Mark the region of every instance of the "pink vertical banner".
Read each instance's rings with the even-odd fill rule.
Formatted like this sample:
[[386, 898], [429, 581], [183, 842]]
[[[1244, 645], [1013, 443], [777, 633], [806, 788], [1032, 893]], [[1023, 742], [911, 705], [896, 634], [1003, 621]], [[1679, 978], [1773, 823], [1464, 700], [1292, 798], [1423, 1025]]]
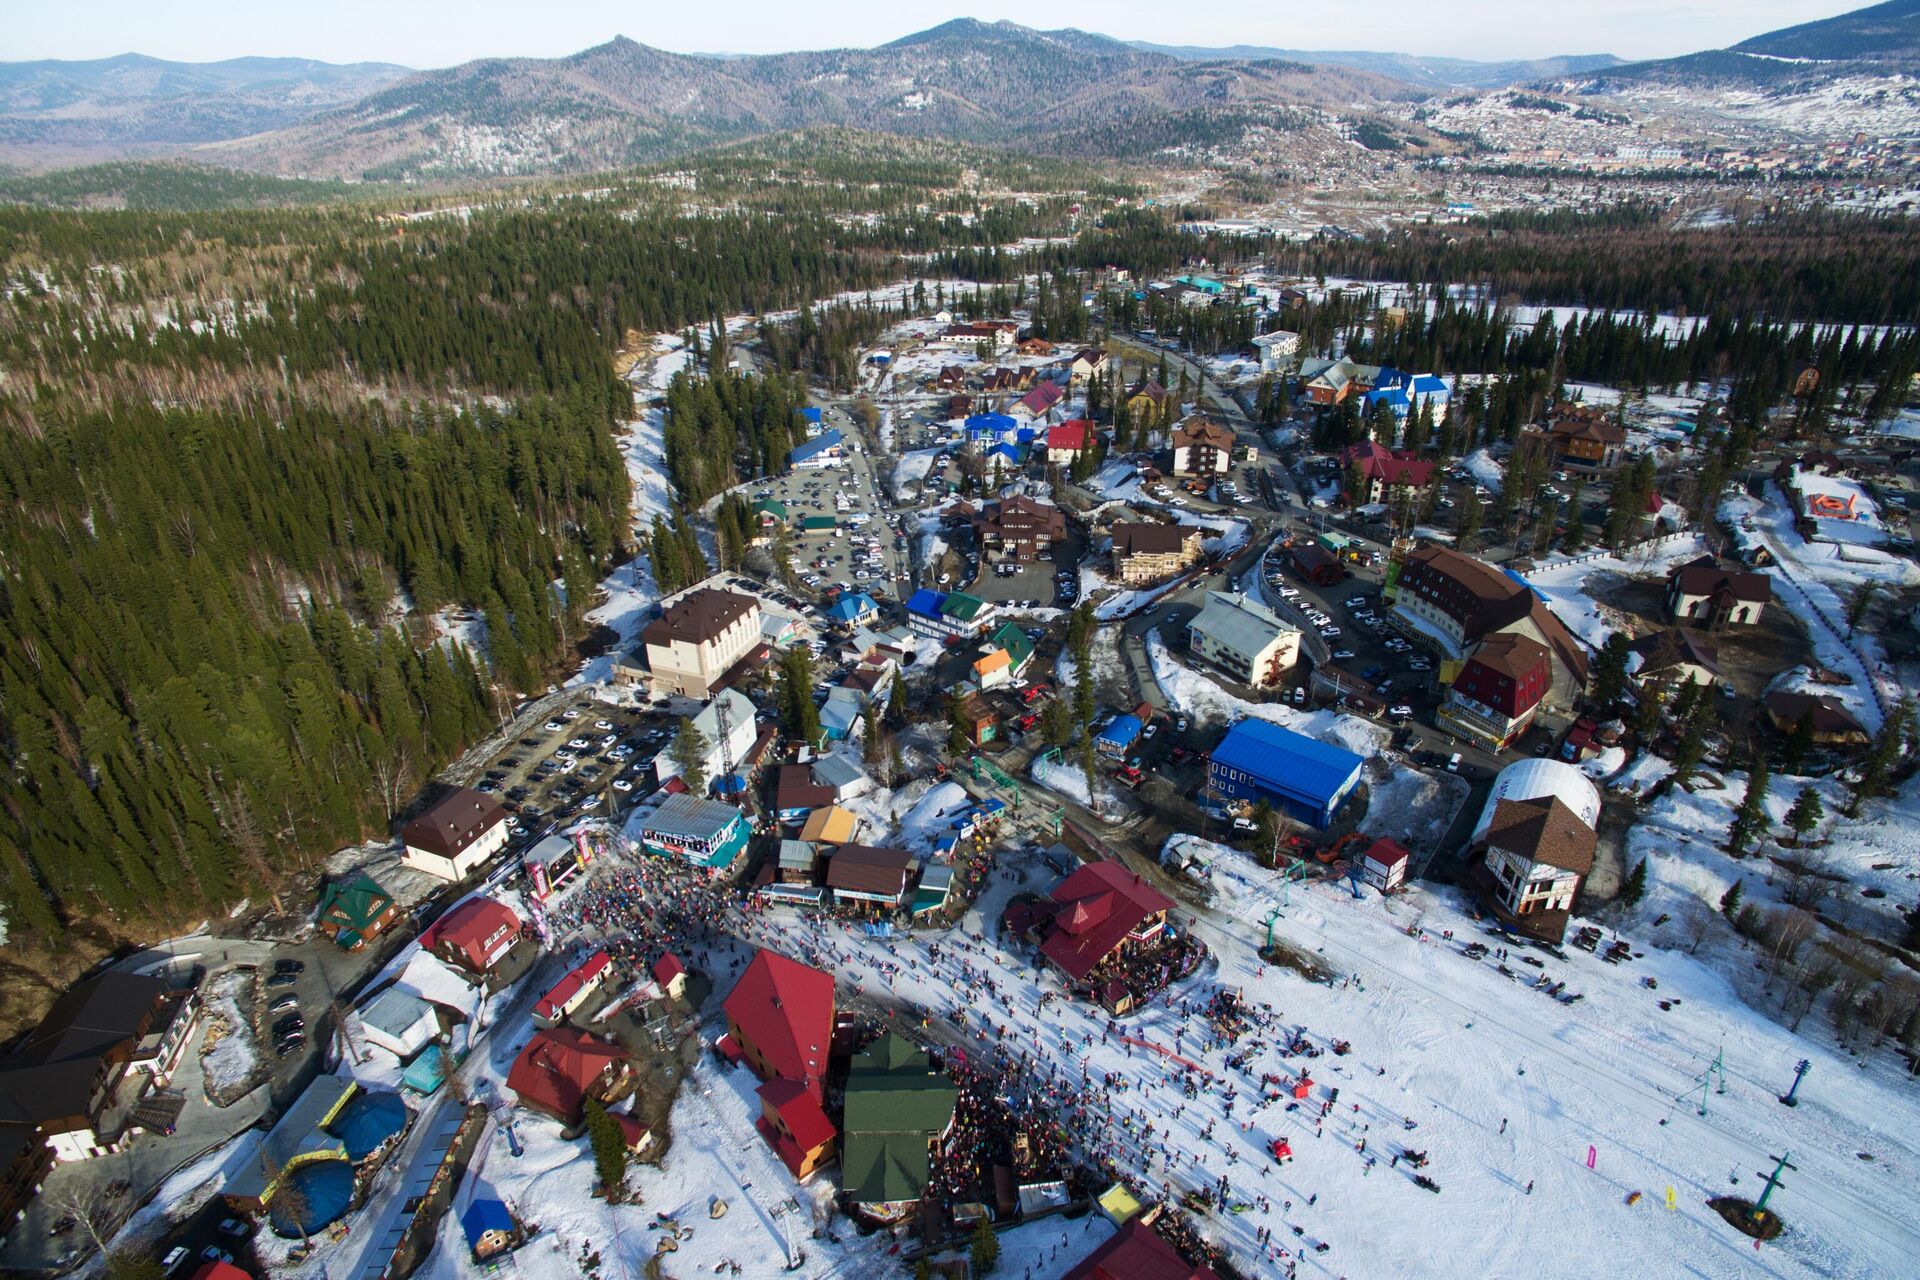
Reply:
[[1595, 1146], [1589, 1145], [1586, 1163], [1589, 1170], [1594, 1170], [1596, 1166], [1597, 1152]]

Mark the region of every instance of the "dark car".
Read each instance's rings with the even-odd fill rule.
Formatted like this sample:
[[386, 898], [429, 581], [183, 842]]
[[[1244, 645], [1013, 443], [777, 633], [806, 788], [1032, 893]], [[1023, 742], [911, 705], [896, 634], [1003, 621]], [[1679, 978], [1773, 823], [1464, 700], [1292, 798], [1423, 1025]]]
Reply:
[[293, 1013], [280, 1018], [273, 1025], [273, 1033], [276, 1039], [285, 1038], [295, 1032], [304, 1030], [305, 1026], [304, 1018], [297, 1013]]
[[290, 987], [296, 985], [299, 979], [299, 975], [291, 972], [281, 972], [274, 974], [268, 978], [265, 985], [270, 988]]
[[283, 1059], [293, 1054], [303, 1047], [305, 1042], [304, 1033], [277, 1041], [274, 1046], [276, 1057]]
[[303, 961], [287, 958], [276, 960], [274, 967], [274, 973], [303, 973], [306, 967]]

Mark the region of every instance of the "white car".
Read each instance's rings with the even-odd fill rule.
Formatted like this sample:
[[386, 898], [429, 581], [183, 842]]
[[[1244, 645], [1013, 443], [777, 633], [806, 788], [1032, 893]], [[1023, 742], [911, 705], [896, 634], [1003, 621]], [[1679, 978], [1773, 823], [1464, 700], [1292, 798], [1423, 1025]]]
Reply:
[[562, 713], [562, 719], [568, 721], [577, 720], [580, 716], [580, 711], [576, 709], [569, 709]]
[[594, 725], [595, 729], [603, 731], [612, 730], [615, 724], [608, 720], [602, 719], [596, 721]]
[[1297, 589], [1290, 587], [1283, 586], [1278, 589], [1280, 595], [1286, 599], [1293, 599], [1298, 597], [1300, 593]]
[[561, 721], [555, 720], [550, 720], [544, 724], [543, 728], [547, 732], [557, 732], [562, 731], [564, 727]]
[[618, 735], [615, 733], [607, 733], [600, 741], [600, 747], [604, 749], [614, 746], [618, 741]]
[[575, 738], [570, 740], [567, 744], [569, 748], [575, 751], [581, 751], [590, 749], [592, 745], [590, 741], [584, 738]]
[[1332, 652], [1331, 657], [1337, 661], [1347, 661], [1352, 659], [1356, 656], [1353, 651], [1346, 649], [1340, 649]]
[[620, 778], [615, 780], [612, 784], [614, 789], [623, 792], [631, 792], [635, 785], [630, 781], [624, 778]]
[[1410, 718], [1413, 714], [1413, 710], [1409, 704], [1396, 704], [1389, 709], [1389, 716], [1395, 719], [1403, 719]]

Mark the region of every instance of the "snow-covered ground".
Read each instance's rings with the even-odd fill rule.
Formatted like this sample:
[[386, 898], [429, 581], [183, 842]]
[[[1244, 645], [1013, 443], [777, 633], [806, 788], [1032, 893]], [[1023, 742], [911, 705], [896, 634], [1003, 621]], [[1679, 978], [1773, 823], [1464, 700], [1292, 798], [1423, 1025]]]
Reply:
[[1477, 482], [1493, 494], [1499, 494], [1503, 488], [1504, 469], [1484, 447], [1474, 451], [1463, 460], [1462, 465]]
[[1882, 720], [1881, 706], [1867, 688], [1868, 680], [1875, 682], [1890, 700], [1898, 697], [1898, 681], [1877, 638], [1866, 632], [1848, 633], [1845, 621], [1853, 595], [1865, 583], [1887, 591], [1920, 585], [1920, 570], [1911, 561], [1870, 548], [1804, 540], [1795, 529], [1791, 510], [1776, 486], [1769, 484], [1765, 502], [1743, 493], [1729, 495], [1720, 504], [1719, 515], [1740, 547], [1765, 546], [1776, 562], [1763, 570], [1774, 580], [1776, 606], [1791, 609], [1805, 623], [1818, 661], [1827, 668], [1853, 676], [1855, 684], [1822, 690], [1844, 702], [1860, 722], [1875, 730]]
[[[597, 658], [589, 660], [568, 683], [572, 685], [602, 683], [610, 677], [613, 664], [634, 639], [644, 612], [660, 598], [652, 573], [650, 557], [643, 551], [613, 570], [599, 585], [607, 598], [587, 615], [590, 622], [609, 626], [619, 633], [619, 643]], [[639, 416], [625, 426], [618, 438], [631, 483], [630, 522], [635, 531], [649, 531], [655, 514], [671, 517], [676, 507], [664, 460], [664, 410], [639, 406]], [[662, 335], [654, 339], [654, 357], [635, 366], [628, 378], [635, 388], [637, 406], [664, 392], [673, 374], [686, 367], [691, 355], [678, 336]]]
[[1662, 576], [1674, 566], [1707, 553], [1706, 543], [1698, 535], [1680, 535], [1668, 538], [1650, 540], [1629, 551], [1625, 557], [1603, 554], [1588, 554], [1542, 561], [1524, 580], [1546, 599], [1553, 612], [1577, 637], [1595, 650], [1602, 646], [1610, 632], [1620, 629], [1620, 621], [1592, 598], [1586, 587], [1593, 574], [1605, 572], [1629, 577]]
[[1098, 779], [1097, 796], [1090, 790], [1085, 772], [1075, 763], [1036, 757], [1030, 769], [1031, 778], [1038, 784], [1073, 800], [1083, 807], [1105, 816], [1117, 813], [1119, 808], [1112, 786], [1103, 779]]
[[208, 1029], [200, 1063], [209, 1093], [217, 1091], [225, 1100], [253, 1075], [259, 1064], [258, 1045], [249, 1011], [253, 1002], [254, 971], [245, 969], [233, 969], [217, 976], [207, 984], [204, 992]]

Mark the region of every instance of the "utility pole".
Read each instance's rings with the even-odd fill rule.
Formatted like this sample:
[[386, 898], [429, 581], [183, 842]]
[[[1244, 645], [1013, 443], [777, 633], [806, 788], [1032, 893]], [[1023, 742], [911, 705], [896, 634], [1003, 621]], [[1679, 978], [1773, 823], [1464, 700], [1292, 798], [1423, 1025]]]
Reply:
[[1810, 1061], [1806, 1059], [1800, 1059], [1796, 1065], [1794, 1078], [1792, 1084], [1786, 1094], [1778, 1096], [1781, 1104], [1790, 1107], [1797, 1107], [1797, 1091], [1803, 1079], [1810, 1070]]

